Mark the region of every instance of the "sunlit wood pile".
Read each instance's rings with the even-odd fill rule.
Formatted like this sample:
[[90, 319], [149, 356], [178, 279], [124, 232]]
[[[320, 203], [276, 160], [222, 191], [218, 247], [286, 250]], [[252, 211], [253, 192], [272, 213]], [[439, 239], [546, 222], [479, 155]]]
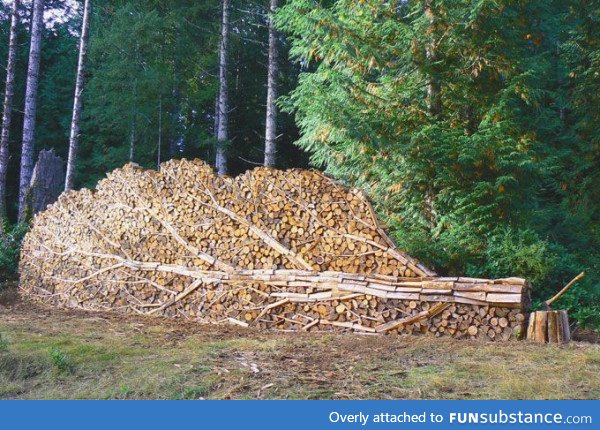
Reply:
[[183, 160], [164, 163], [159, 172], [144, 170], [131, 164], [115, 171], [99, 183], [96, 191], [84, 189], [63, 194], [55, 204], [36, 216], [23, 244], [20, 272], [22, 293], [32, 299], [62, 307], [164, 316], [208, 323], [229, 323], [250, 327], [313, 331], [338, 330], [366, 333], [424, 333], [465, 338], [481, 337], [494, 340], [508, 340], [522, 333], [527, 303], [527, 283], [521, 278], [492, 280], [460, 277], [440, 277], [396, 248], [380, 226], [370, 204], [362, 192], [342, 186], [317, 171], [257, 169], [235, 178], [218, 177], [204, 162]]

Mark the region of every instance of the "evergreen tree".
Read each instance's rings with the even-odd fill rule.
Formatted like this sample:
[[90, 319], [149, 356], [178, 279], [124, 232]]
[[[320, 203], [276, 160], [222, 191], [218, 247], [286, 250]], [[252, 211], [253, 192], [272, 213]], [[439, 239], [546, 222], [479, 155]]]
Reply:
[[[598, 264], [597, 241], [597, 200], [598, 132], [598, 6], [574, 7], [569, 15], [568, 6], [560, 2], [527, 1], [468, 2], [459, 0], [390, 2], [341, 0], [318, 2], [291, 0], [278, 14], [278, 24], [292, 39], [292, 56], [306, 67], [297, 88], [285, 99], [286, 110], [293, 111], [303, 134], [297, 143], [311, 153], [311, 161], [335, 177], [368, 190], [400, 246], [431, 263], [439, 272], [495, 276], [522, 275], [534, 283], [539, 298], [580, 270]], [[599, 277], [592, 277], [587, 289], [597, 299]]]
[[170, 145], [169, 152], [182, 157], [186, 140], [204, 139], [208, 132], [204, 134], [199, 130], [206, 120], [208, 98], [213, 100], [215, 84], [209, 73], [216, 58], [215, 52], [202, 49], [215, 40], [216, 34], [211, 31], [210, 21], [216, 16], [215, 4], [190, 2], [134, 2], [124, 1], [110, 7], [99, 5], [90, 39], [89, 80], [84, 93], [85, 108], [81, 124], [85, 131], [82, 141], [80, 162], [78, 166], [79, 183], [91, 185], [107, 171], [120, 166], [130, 159], [130, 153], [133, 148], [133, 161], [148, 167], [155, 166], [158, 157], [157, 136], [164, 134]]
[[536, 174], [533, 164], [536, 148], [535, 134], [528, 126], [526, 114], [532, 108], [537, 70], [530, 67], [531, 42], [526, 40], [529, 27], [527, 16], [536, 5], [511, 2], [416, 1], [395, 3], [339, 1], [314, 8], [300, 0], [290, 2], [280, 13], [280, 23], [294, 38], [292, 53], [297, 58], [313, 64], [313, 71], [301, 75], [299, 87], [288, 98], [288, 105], [294, 109], [303, 134], [298, 144], [312, 153], [312, 161], [335, 176], [367, 189], [394, 228], [399, 242], [426, 258], [437, 267], [454, 271], [465, 270], [465, 264], [482, 256], [486, 246], [485, 234], [499, 226], [519, 225], [521, 217], [534, 205], [532, 187]]

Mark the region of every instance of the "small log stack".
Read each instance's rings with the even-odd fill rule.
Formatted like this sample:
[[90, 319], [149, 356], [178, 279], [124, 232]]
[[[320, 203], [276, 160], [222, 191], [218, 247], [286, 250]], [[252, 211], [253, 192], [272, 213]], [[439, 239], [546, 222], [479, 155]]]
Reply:
[[180, 318], [209, 323], [226, 323], [263, 328], [312, 331], [337, 330], [367, 333], [419, 333], [460, 338], [512, 339], [524, 333], [525, 312], [528, 305], [528, 285], [520, 277], [494, 280], [462, 277], [441, 277], [395, 247], [380, 225], [367, 198], [359, 190], [347, 189], [317, 171], [257, 169], [235, 178], [216, 177], [210, 167], [197, 159], [163, 162], [159, 172], [144, 170], [132, 164], [113, 172], [98, 184], [97, 190], [70, 191], [62, 195], [57, 202], [34, 218], [32, 228], [25, 238], [21, 256], [21, 291], [28, 297], [57, 306]]

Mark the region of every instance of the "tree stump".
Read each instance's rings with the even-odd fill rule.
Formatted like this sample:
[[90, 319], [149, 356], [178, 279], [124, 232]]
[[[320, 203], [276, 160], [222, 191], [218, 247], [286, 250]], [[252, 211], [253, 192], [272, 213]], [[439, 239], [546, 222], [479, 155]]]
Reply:
[[40, 151], [37, 163], [34, 168], [28, 192], [27, 201], [31, 215], [33, 215], [46, 209], [47, 206], [55, 202], [63, 191], [64, 179], [65, 175], [64, 170], [64, 163], [62, 159], [56, 155], [53, 149]]
[[527, 339], [533, 341], [541, 343], [556, 343], [561, 344], [570, 342], [570, 331], [567, 310], [560, 310], [558, 311], [542, 311], [532, 312], [530, 316], [527, 335]]

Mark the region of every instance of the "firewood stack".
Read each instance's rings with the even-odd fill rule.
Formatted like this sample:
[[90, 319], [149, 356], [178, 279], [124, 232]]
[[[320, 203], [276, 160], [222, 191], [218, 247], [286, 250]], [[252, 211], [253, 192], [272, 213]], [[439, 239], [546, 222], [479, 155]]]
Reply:
[[493, 280], [457, 277], [440, 277], [397, 249], [379, 225], [370, 204], [360, 191], [347, 189], [316, 171], [257, 169], [235, 178], [218, 177], [204, 162], [182, 160], [163, 163], [160, 172], [144, 170], [131, 164], [115, 171], [99, 183], [96, 191], [84, 190], [66, 193], [45, 211], [36, 216], [23, 244], [20, 269], [22, 293], [36, 300], [64, 307], [155, 315], [206, 322], [305, 331], [342, 330], [369, 333], [425, 333], [463, 338], [481, 337], [496, 340], [508, 340], [523, 332], [528, 293], [525, 280], [518, 278]]

